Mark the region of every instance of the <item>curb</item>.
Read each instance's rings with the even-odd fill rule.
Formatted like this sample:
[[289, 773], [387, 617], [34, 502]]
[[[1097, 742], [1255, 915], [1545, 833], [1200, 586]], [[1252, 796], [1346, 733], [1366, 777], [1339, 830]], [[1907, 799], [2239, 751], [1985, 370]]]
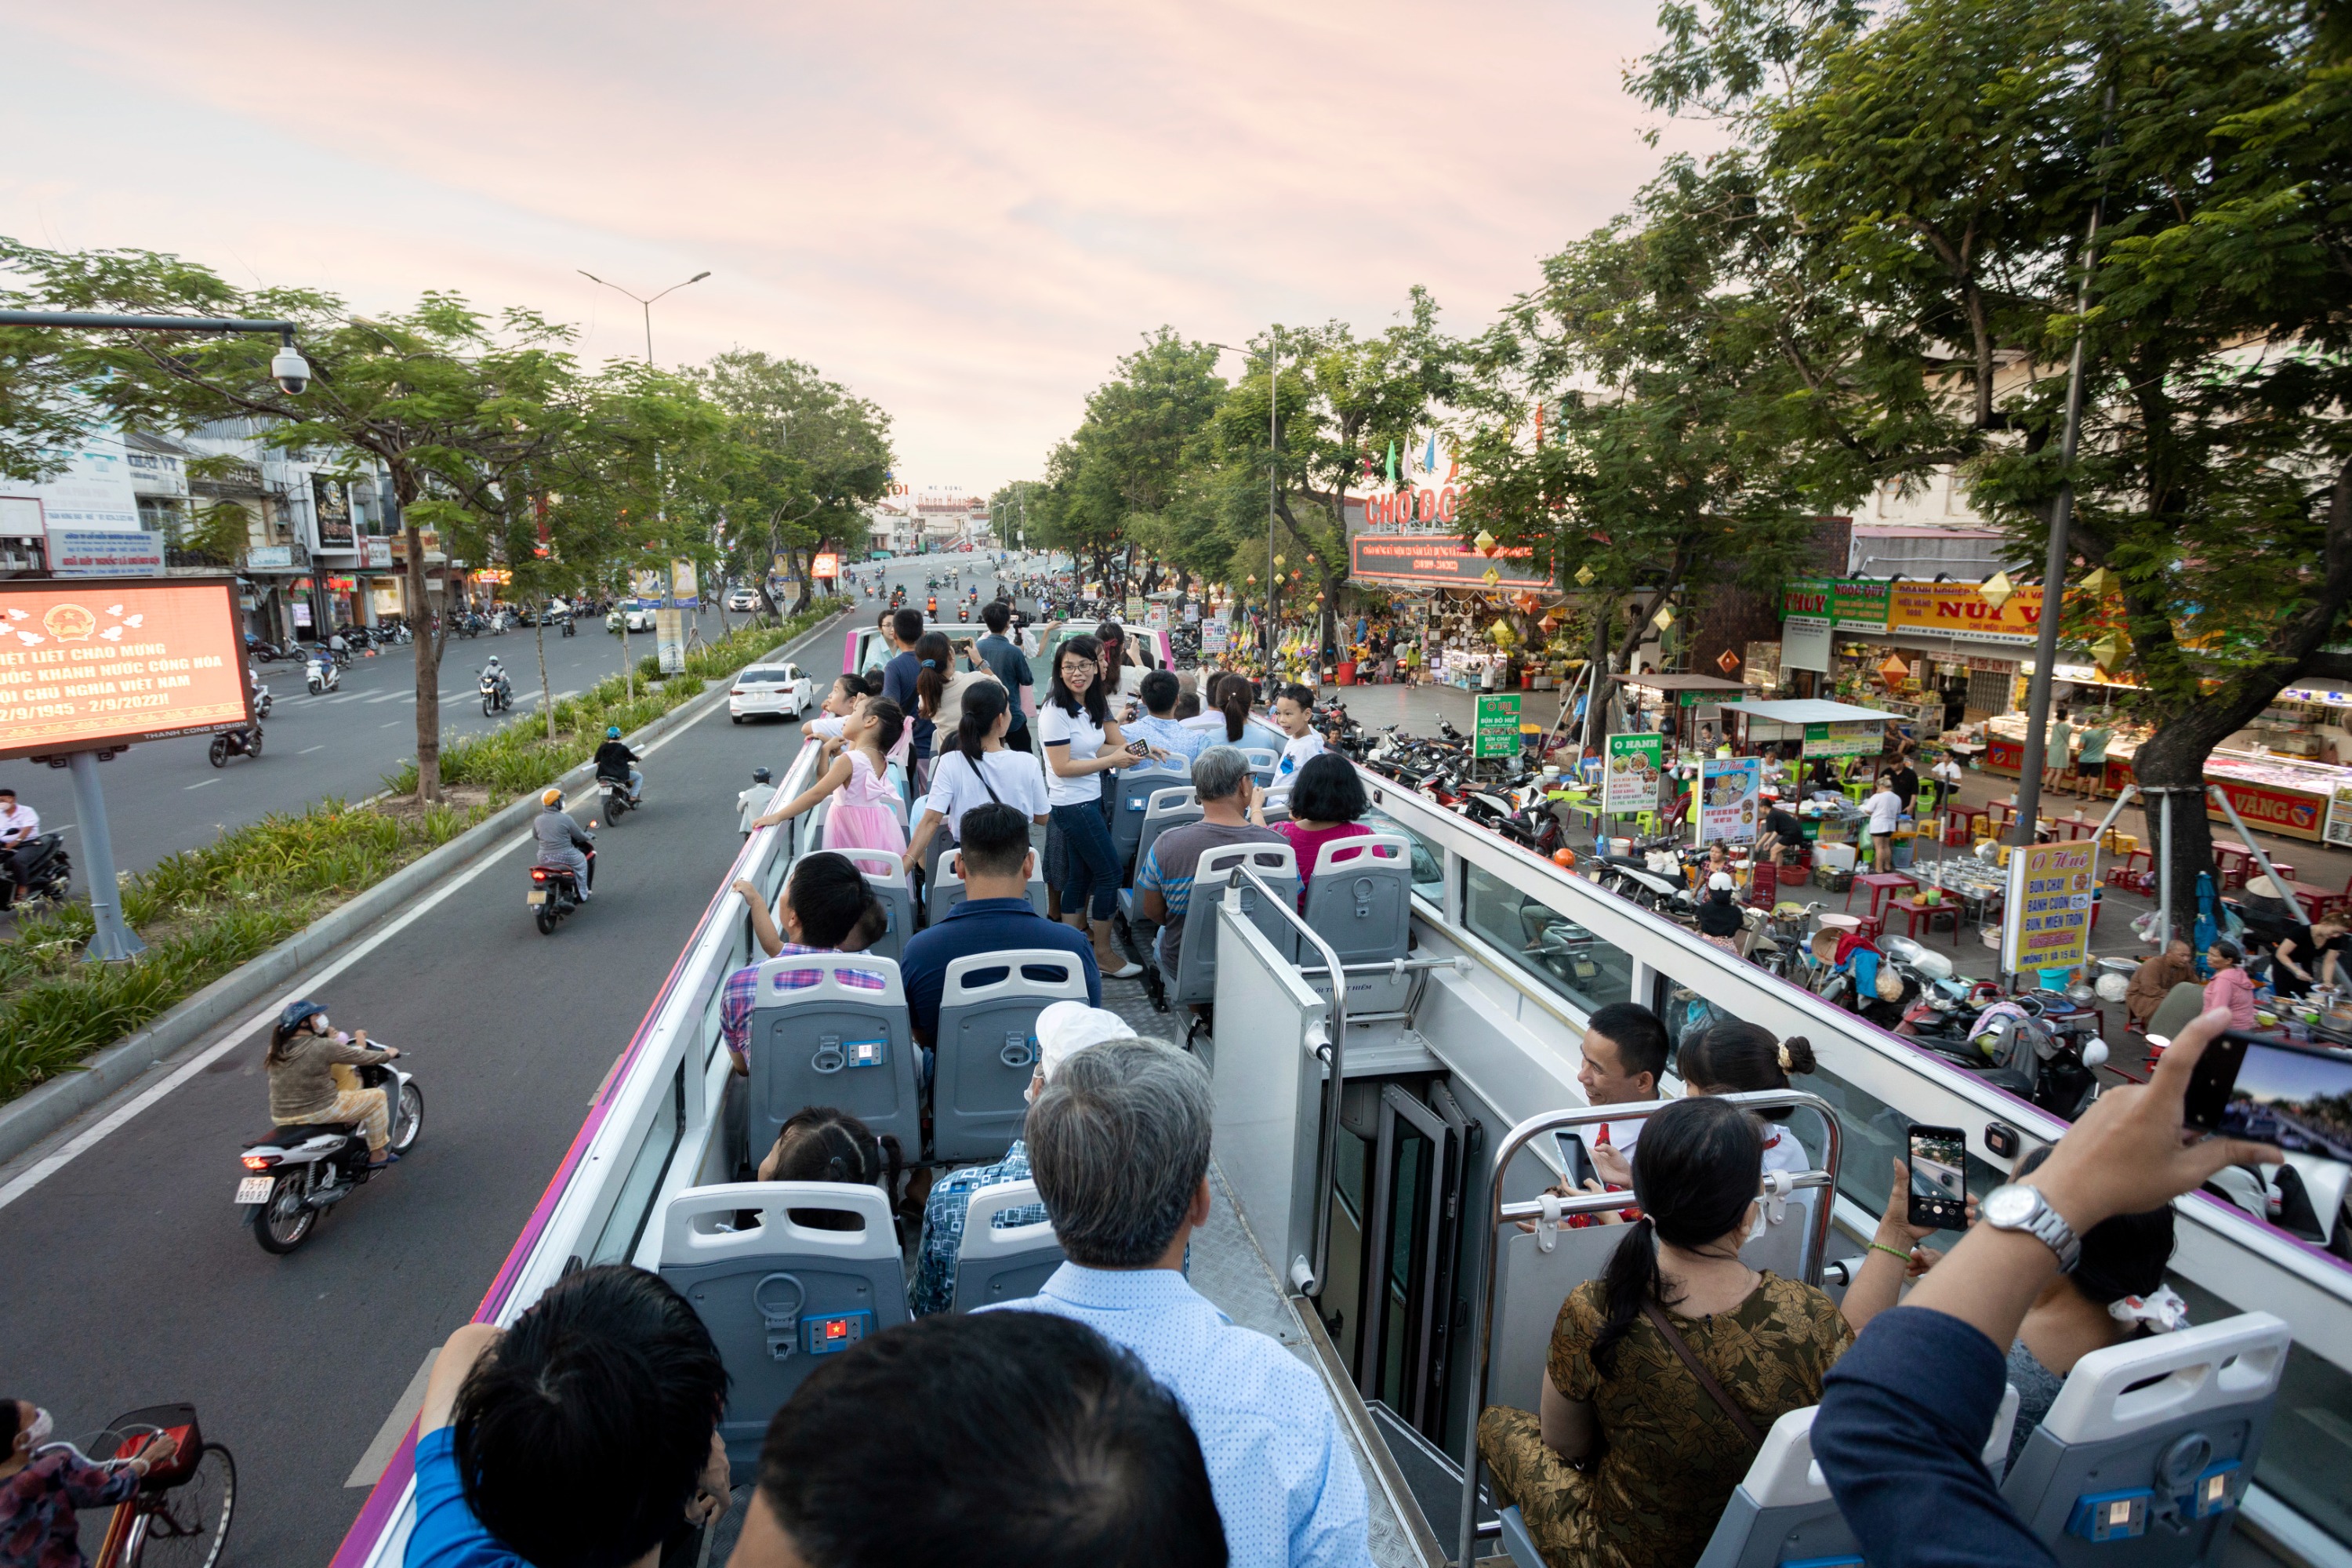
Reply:
[[[136, 1033], [87, 1058], [79, 1068], [34, 1088], [0, 1108], [0, 1164], [12, 1161], [70, 1121], [188, 1048], [224, 1023], [230, 1022], [401, 910], [420, 889], [462, 870], [499, 848], [503, 839], [522, 828], [540, 805], [528, 792], [485, 820], [356, 895], [299, 931], [179, 1003]], [[710, 689], [662, 715], [629, 737], [633, 743], [649, 742], [698, 720], [730, 693], [724, 679]], [[838, 616], [827, 618], [760, 657], [773, 658], [833, 626]], [[572, 781], [590, 778], [592, 764], [583, 763], [552, 781], [570, 791]]]

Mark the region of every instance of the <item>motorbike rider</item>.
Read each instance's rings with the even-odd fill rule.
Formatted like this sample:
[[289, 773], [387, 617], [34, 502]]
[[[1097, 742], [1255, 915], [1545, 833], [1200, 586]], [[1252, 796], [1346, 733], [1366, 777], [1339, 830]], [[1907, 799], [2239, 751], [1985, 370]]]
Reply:
[[592, 896], [593, 868], [593, 839], [566, 813], [563, 792], [551, 786], [541, 793], [542, 811], [532, 819], [532, 829], [538, 847], [535, 866], [570, 870], [578, 885], [583, 902]]
[[509, 700], [511, 697], [511, 688], [509, 679], [499, 657], [493, 654], [488, 659], [481, 673], [483, 679], [492, 681], [499, 696], [501, 700]]
[[594, 754], [595, 773], [601, 779], [625, 780], [632, 805], [636, 803], [641, 791], [642, 774], [633, 764], [642, 760], [621, 739], [622, 732], [617, 726], [608, 726], [605, 740]]
[[370, 1149], [369, 1169], [380, 1169], [399, 1159], [389, 1148], [390, 1096], [384, 1089], [341, 1086], [332, 1069], [337, 1064], [352, 1067], [386, 1062], [401, 1055], [396, 1048], [368, 1047], [364, 1030], [347, 1035], [332, 1030], [323, 1004], [307, 999], [289, 1004], [274, 1027], [265, 1061], [268, 1075], [269, 1106], [273, 1125], [288, 1126], [323, 1122], [360, 1122]]
[[0, 785], [0, 910], [11, 907], [21, 889], [16, 873], [16, 852], [19, 847], [31, 845], [39, 836], [39, 817], [32, 806], [20, 805], [15, 789]]

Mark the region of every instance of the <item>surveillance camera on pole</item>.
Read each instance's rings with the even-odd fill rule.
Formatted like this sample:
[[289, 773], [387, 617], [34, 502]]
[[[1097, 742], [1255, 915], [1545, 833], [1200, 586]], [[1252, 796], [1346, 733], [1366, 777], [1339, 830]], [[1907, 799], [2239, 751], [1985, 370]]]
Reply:
[[306, 390], [311, 377], [311, 367], [294, 346], [290, 333], [283, 339], [281, 350], [272, 358], [269, 373], [284, 392], [290, 395], [299, 395]]

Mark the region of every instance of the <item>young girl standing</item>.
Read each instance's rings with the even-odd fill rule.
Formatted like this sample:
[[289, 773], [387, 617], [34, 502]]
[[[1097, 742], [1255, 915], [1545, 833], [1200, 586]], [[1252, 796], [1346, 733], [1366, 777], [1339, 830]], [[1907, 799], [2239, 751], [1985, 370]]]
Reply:
[[887, 699], [871, 697], [861, 700], [855, 712], [844, 720], [841, 750], [816, 782], [783, 807], [755, 819], [754, 827], [772, 826], [796, 816], [838, 791], [842, 795], [826, 817], [822, 847], [831, 850], [874, 849], [899, 858], [906, 849], [906, 836], [891, 805], [897, 793], [888, 782], [887, 754], [898, 742], [906, 725], [899, 707]]

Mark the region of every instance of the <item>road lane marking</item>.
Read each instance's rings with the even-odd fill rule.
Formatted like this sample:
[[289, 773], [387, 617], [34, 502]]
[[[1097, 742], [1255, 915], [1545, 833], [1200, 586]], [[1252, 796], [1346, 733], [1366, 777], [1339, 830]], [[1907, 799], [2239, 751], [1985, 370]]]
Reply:
[[404, 700], [413, 697], [413, 692], [395, 690], [369, 698], [368, 700], [373, 703]]
[[272, 1026], [286, 1005], [315, 991], [416, 921], [476, 878], [534, 841], [532, 834], [525, 830], [485, 855], [476, 865], [444, 882], [383, 929], [312, 973], [212, 1045], [189, 1058], [162, 1080], [112, 1111], [0, 1189], [0, 1210], [10, 1205], [116, 1131], [257, 1032]]
[[388, 729], [396, 728], [406, 722], [406, 721], [395, 720], [379, 726], [380, 729]]
[[439, 1352], [438, 1346], [427, 1352], [421, 1364], [344, 1483], [345, 1489], [374, 1486], [394, 1451], [421, 1410], [429, 1376]]
[[199, 783], [184, 786], [186, 790], [193, 791], [221, 782], [217, 776], [201, 781]]
[[325, 749], [323, 743], [301, 750], [295, 754], [299, 755], [306, 755]]

